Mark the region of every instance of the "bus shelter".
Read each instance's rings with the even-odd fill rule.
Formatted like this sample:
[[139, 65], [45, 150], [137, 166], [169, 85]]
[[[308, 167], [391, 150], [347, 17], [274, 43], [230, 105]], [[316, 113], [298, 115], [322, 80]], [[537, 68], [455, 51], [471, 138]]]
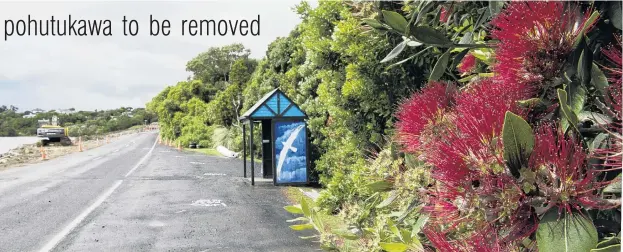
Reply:
[[279, 89], [275, 89], [265, 95], [239, 118], [243, 126], [243, 167], [244, 177], [247, 178], [247, 124], [249, 128], [249, 144], [251, 156], [251, 184], [255, 186], [255, 149], [253, 135], [255, 124], [261, 127], [262, 178], [272, 178], [274, 185], [309, 184], [309, 150], [308, 133], [306, 120], [308, 116]]

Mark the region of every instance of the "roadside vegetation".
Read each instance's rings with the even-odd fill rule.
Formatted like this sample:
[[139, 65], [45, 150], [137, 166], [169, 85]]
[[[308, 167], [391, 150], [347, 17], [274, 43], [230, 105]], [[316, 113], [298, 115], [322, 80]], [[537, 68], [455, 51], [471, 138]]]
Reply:
[[[353, 2], [321, 1], [315, 9], [303, 2], [294, 8], [303, 21], [290, 34], [271, 43], [264, 58], [259, 60], [249, 59], [247, 50], [237, 44], [208, 50], [187, 63], [187, 69], [194, 74], [187, 80], [166, 88], [146, 106], [159, 116], [163, 137], [188, 143], [196, 140], [203, 146], [222, 145], [241, 152], [241, 133], [236, 118], [270, 90], [280, 88], [309, 115], [313, 170], [323, 190], [316, 201], [302, 196], [299, 202], [284, 209], [298, 215], [292, 230], [315, 230], [319, 235], [306, 238], [319, 240], [325, 250], [350, 251], [620, 251], [621, 103], [621, 2], [462, 2], [416, 1], [395, 2], [379, 1]], [[330, 215], [332, 224], [325, 223]]]
[[51, 120], [53, 116], [57, 116], [59, 125], [63, 127], [68, 127], [70, 136], [94, 136], [128, 129], [135, 126], [140, 127], [146, 123], [157, 121], [155, 114], [147, 112], [144, 108], [139, 108], [123, 107], [118, 109], [89, 111], [77, 111], [70, 109], [72, 113], [63, 113], [55, 111], [49, 111], [36, 113], [32, 117], [33, 111], [16, 112], [20, 110], [12, 105], [8, 106], [4, 105], [0, 107], [0, 137], [17, 136], [36, 136], [39, 120]]

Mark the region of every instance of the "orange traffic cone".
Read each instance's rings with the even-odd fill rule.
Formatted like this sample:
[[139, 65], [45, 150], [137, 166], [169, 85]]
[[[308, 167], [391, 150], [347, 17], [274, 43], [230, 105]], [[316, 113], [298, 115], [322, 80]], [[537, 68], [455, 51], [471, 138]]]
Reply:
[[40, 146], [40, 149], [42, 160], [46, 160], [47, 159], [47, 155], [45, 154], [47, 154], [44, 148], [42, 147], [44, 146]]
[[79, 151], [82, 152], [83, 150], [82, 145], [82, 141], [80, 136], [78, 142], [79, 147]]

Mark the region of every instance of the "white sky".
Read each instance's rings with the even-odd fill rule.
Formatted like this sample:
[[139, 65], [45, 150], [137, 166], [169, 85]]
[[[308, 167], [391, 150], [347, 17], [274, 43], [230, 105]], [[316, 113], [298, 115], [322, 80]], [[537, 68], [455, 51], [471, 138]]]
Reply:
[[[191, 74], [185, 71], [186, 62], [211, 47], [240, 42], [251, 50], [252, 57], [259, 58], [264, 56], [269, 43], [278, 37], [286, 36], [301, 21], [292, 8], [301, 1], [274, 0], [268, 1], [246, 1], [214, 0], [202, 2], [44, 2], [0, 2], [0, 105], [15, 105], [22, 111], [35, 108], [50, 109], [64, 109], [73, 107], [79, 110], [109, 109], [124, 106], [141, 107], [165, 87], [186, 79]], [[69, 14], [75, 19], [110, 19], [112, 23], [112, 37], [46, 36], [13, 36], [4, 41], [5, 20], [26, 20], [29, 13], [32, 19], [47, 20], [53, 15], [56, 20], [67, 20]], [[256, 19], [260, 15], [260, 36], [181, 36], [181, 20], [186, 19], [245, 19], [249, 20]], [[167, 37], [149, 37], [149, 14], [156, 19], [168, 19], [171, 23], [171, 34]], [[129, 19], [136, 19], [139, 23], [139, 34], [134, 37], [123, 35], [122, 20], [124, 15]]]

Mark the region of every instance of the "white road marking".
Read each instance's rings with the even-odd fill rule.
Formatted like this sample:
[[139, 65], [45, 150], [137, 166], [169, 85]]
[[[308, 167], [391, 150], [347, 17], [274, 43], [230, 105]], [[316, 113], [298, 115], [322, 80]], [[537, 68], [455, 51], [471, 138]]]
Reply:
[[[124, 180], [117, 180], [115, 184], [108, 190], [104, 193], [98, 197], [98, 199], [73, 220], [62, 230], [47, 243], [39, 252], [47, 252], [53, 250], [71, 231], [83, 221], [86, 217], [106, 200], [121, 184]], [[153, 151], [157, 142], [157, 138], [150, 151], [125, 175], [125, 177], [129, 176], [135, 169], [142, 164]]]
[[117, 149], [112, 152], [115, 153], [119, 151], [121, 149]]
[[160, 151], [160, 153], [168, 153], [172, 151], [170, 151]]
[[123, 177], [127, 177], [135, 170], [150, 156], [154, 149], [157, 143], [158, 139], [156, 137], [156, 139], [154, 142], [154, 143], [151, 148], [145, 156]]
[[95, 158], [91, 161], [94, 161], [98, 160], [102, 158], [102, 156], [100, 156]]
[[92, 204], [86, 209], [59, 233], [50, 240], [40, 251], [43, 252], [47, 252], [52, 250], [77, 226], [94, 210], [106, 200], [121, 184], [124, 180], [118, 180], [110, 189], [103, 194]]
[[226, 207], [227, 205], [220, 200], [218, 199], [213, 199], [205, 200], [207, 199], [202, 199], [194, 202], [190, 205], [197, 206], [204, 206], [208, 207], [221, 206]]
[[226, 176], [226, 174], [220, 173], [205, 173], [202, 175], [207, 176]]
[[198, 162], [190, 162], [190, 164], [197, 164], [202, 165], [206, 163]]

